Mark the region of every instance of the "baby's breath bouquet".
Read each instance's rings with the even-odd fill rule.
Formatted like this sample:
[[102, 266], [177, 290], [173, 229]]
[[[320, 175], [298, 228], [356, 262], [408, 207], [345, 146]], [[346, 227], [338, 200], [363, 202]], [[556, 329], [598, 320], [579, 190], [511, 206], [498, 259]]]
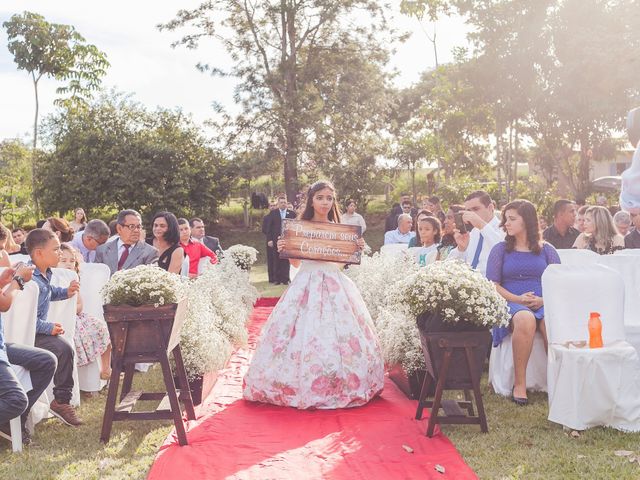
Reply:
[[167, 304], [176, 303], [185, 296], [185, 285], [180, 276], [166, 271], [154, 265], [141, 265], [134, 268], [116, 272], [101, 290], [105, 304], [138, 306], [143, 305], [152, 305], [156, 307]]
[[411, 314], [416, 317], [425, 312], [439, 314], [444, 322], [453, 323], [465, 321], [478, 326], [490, 327], [497, 326], [507, 326], [510, 318], [506, 301], [497, 291], [494, 284], [477, 271], [469, 267], [466, 263], [458, 261], [436, 262], [418, 270], [405, 278], [403, 288], [404, 292], [403, 296]]
[[249, 270], [256, 261], [258, 252], [255, 248], [249, 246], [238, 244], [232, 246], [225, 250], [225, 255], [229, 255], [234, 261], [238, 267], [244, 270]]

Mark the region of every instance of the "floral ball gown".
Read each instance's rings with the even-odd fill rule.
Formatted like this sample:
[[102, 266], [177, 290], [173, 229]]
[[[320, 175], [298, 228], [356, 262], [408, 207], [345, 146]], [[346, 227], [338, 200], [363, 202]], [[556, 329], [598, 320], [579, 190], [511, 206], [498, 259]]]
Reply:
[[331, 409], [361, 406], [383, 391], [384, 364], [370, 315], [356, 286], [340, 270], [340, 265], [326, 262], [303, 261], [295, 279], [275, 307], [263, 328], [262, 334], [244, 381], [244, 399], [304, 409], [312, 408]]

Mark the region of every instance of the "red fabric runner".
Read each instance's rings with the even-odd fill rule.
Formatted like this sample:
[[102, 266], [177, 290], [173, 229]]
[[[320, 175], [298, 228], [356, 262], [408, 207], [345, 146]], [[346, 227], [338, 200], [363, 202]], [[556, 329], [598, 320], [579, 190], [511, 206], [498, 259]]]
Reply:
[[[221, 372], [217, 383], [206, 402], [197, 411], [198, 419], [188, 425], [188, 446], [179, 447], [174, 431], [161, 448], [148, 476], [148, 480], [199, 479], [288, 479], [295, 480], [328, 479], [343, 480], [440, 479], [476, 479], [476, 475], [465, 463], [451, 442], [441, 433], [430, 439], [425, 436], [426, 420], [416, 421], [414, 417], [417, 403], [406, 398], [388, 378], [382, 396], [362, 407], [350, 409], [302, 411], [290, 408], [247, 402], [242, 399], [242, 379], [250, 362], [251, 355], [262, 326], [272, 309], [273, 300], [261, 299], [254, 309], [250, 326], [250, 350], [240, 350], [234, 353], [227, 369]], [[445, 468], [444, 475], [434, 470], [437, 463]], [[405, 452], [403, 445], [410, 446], [415, 452]]]

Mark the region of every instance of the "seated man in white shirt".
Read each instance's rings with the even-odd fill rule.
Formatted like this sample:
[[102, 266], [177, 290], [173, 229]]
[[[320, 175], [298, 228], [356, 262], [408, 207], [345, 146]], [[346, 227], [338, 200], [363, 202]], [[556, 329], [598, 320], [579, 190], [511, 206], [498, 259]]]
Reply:
[[466, 197], [464, 203], [466, 210], [462, 214], [463, 223], [473, 226], [470, 232], [461, 233], [456, 229], [454, 235], [457, 245], [448, 255], [447, 260], [460, 259], [466, 262], [479, 271], [486, 275], [487, 261], [491, 250], [496, 244], [504, 240], [506, 234], [500, 227], [500, 221], [495, 215], [495, 209], [491, 198], [486, 192], [479, 190], [473, 192]]
[[395, 230], [387, 231], [384, 237], [384, 245], [395, 244], [409, 244], [410, 240], [415, 236], [415, 232], [411, 230], [413, 221], [410, 215], [405, 213], [399, 215], [398, 220], [398, 226]]
[[106, 243], [109, 238], [110, 232], [109, 228], [104, 221], [97, 219], [93, 219], [87, 223], [85, 229], [74, 234], [74, 238], [68, 244], [80, 252], [85, 262], [90, 263], [94, 263], [96, 252], [97, 247]]

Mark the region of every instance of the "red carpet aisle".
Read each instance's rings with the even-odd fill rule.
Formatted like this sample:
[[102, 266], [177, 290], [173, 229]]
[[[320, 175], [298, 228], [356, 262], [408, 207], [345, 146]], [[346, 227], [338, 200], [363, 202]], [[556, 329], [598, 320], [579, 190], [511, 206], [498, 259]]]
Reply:
[[[148, 480], [199, 479], [250, 479], [254, 480], [279, 479], [303, 480], [322, 479], [340, 480], [443, 479], [472, 479], [476, 477], [449, 440], [442, 434], [430, 439], [425, 436], [426, 422], [413, 420], [417, 402], [408, 400], [388, 379], [381, 398], [376, 399], [366, 406], [355, 409], [303, 411], [288, 408], [245, 402], [241, 397], [242, 379], [251, 358], [251, 350], [240, 350], [233, 355], [228, 368], [222, 372], [213, 391], [198, 413], [199, 419], [191, 424], [188, 430], [189, 446], [179, 447], [175, 435], [171, 434], [161, 449], [148, 475]], [[254, 309], [250, 330], [250, 345], [253, 350], [261, 328], [272, 308], [273, 301], [264, 298]], [[437, 463], [446, 469], [444, 476], [435, 470]], [[407, 453], [401, 445], [407, 445], [414, 449], [414, 453]]]

